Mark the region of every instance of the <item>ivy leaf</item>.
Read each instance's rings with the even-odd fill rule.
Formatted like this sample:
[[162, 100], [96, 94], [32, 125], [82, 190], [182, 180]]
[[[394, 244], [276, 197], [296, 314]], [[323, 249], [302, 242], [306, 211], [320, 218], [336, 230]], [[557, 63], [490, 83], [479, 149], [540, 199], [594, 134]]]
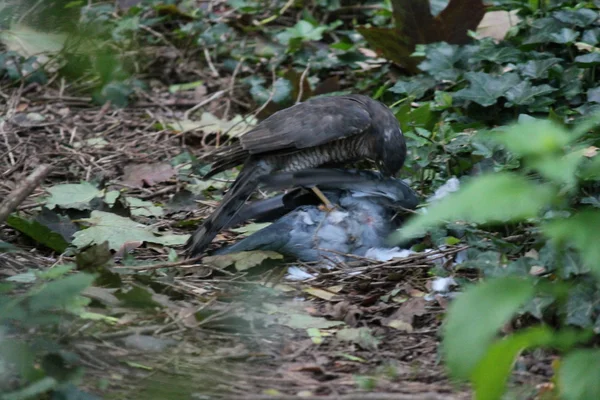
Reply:
[[519, 83], [520, 79], [518, 75], [513, 73], [507, 73], [503, 75], [497, 76], [481, 72], [470, 72], [465, 74], [465, 78], [470, 82], [470, 86], [455, 93], [453, 97], [457, 99], [472, 101], [484, 106], [490, 106], [495, 104], [500, 97], [504, 96], [507, 91]]
[[430, 77], [422, 75], [413, 77], [409, 80], [401, 81], [397, 81], [394, 86], [389, 89], [388, 90], [394, 93], [402, 94], [406, 94], [407, 97], [413, 97], [417, 99], [421, 98], [425, 93], [436, 85], [436, 80]]
[[588, 30], [587, 30], [583, 33], [581, 41], [587, 44], [594, 46], [600, 43], [600, 28], [596, 28]]
[[498, 64], [502, 64], [510, 62], [517, 62], [521, 60], [523, 53], [519, 50], [513, 47], [503, 47], [499, 45], [492, 45], [494, 46], [485, 47], [474, 53], [470, 58], [470, 62], [487, 61], [492, 62]]
[[549, 17], [550, 18], [542, 18], [533, 20], [530, 25], [531, 29], [531, 33], [528, 38], [524, 40], [523, 44], [536, 44], [545, 43], [552, 40], [552, 34], [559, 33], [564, 26], [564, 24], [557, 20]]
[[467, 58], [466, 57], [465, 50], [459, 46], [441, 42], [427, 46], [426, 49], [426, 59], [417, 66], [422, 71], [428, 73], [438, 80], [448, 80], [456, 82], [462, 73], [459, 63]]
[[587, 91], [587, 96], [588, 102], [591, 102], [600, 103], [600, 86], [594, 88], [592, 88]]
[[511, 107], [515, 105], [530, 105], [534, 103], [536, 98], [556, 91], [556, 89], [548, 85], [544, 84], [545, 85], [532, 86], [531, 82], [527, 81], [522, 81], [522, 82], [511, 88], [505, 93], [505, 96], [508, 101], [505, 105], [505, 107]]
[[562, 28], [558, 33], [554, 33], [550, 34], [550, 42], [554, 43], [563, 44], [567, 44], [574, 43], [577, 39], [579, 37], [579, 33], [571, 29], [567, 28]]
[[574, 215], [567, 219], [557, 219], [547, 223], [541, 227], [543, 232], [554, 241], [559, 244], [564, 243], [573, 245], [580, 253], [585, 264], [598, 277], [600, 277], [600, 265], [597, 260], [600, 260], [600, 246], [597, 246], [600, 240], [600, 230], [596, 229], [600, 221], [600, 212], [596, 211], [584, 211]]
[[548, 73], [551, 67], [563, 60], [556, 58], [546, 58], [548, 59], [536, 60], [530, 60], [523, 64], [517, 65], [522, 75], [534, 79], [544, 79], [548, 77]]
[[579, 64], [585, 66], [592, 66], [599, 65], [600, 63], [600, 52], [593, 52], [591, 53], [579, 56], [576, 57], [574, 61]]
[[557, 11], [552, 14], [552, 17], [566, 24], [570, 25], [574, 25], [580, 27], [585, 27], [593, 23], [598, 19], [598, 12], [586, 8], [582, 8], [577, 10], [563, 10]]
[[439, 225], [444, 221], [463, 221], [479, 223], [504, 222], [514, 220], [521, 220], [537, 216], [542, 208], [548, 205], [553, 199], [555, 195], [555, 189], [548, 185], [536, 184], [519, 175], [508, 173], [497, 173], [478, 176], [466, 184], [457, 192], [451, 194], [431, 206], [426, 213], [411, 219], [391, 237], [396, 242], [404, 239], [421, 235], [429, 228]]

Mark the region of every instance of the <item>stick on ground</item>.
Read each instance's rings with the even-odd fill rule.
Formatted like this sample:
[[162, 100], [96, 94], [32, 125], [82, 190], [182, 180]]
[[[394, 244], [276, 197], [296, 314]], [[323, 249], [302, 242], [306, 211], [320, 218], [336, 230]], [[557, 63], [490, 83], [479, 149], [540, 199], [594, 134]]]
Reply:
[[27, 196], [35, 189], [48, 174], [51, 170], [51, 166], [47, 164], [43, 164], [39, 166], [28, 176], [10, 193], [0, 205], [0, 223], [2, 223], [15, 208], [24, 201]]

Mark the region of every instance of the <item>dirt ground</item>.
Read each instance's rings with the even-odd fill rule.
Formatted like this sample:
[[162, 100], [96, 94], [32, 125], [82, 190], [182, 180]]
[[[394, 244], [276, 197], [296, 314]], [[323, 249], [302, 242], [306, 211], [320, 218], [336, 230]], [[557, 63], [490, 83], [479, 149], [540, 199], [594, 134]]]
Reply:
[[[92, 310], [115, 318], [116, 323], [90, 322], [62, 327], [62, 341], [76, 352], [87, 373], [81, 386], [105, 398], [124, 399], [289, 399], [468, 399], [471, 395], [468, 386], [450, 383], [440, 360], [440, 323], [449, 300], [441, 296], [426, 297], [431, 291], [433, 262], [422, 255], [383, 263], [360, 260], [323, 273], [305, 282], [285, 281], [283, 267], [239, 272], [210, 268], [200, 262], [169, 261], [167, 247], [147, 245], [130, 251], [136, 266], [123, 266], [123, 259], [116, 256], [114, 271], [118, 271], [125, 285], [140, 286], [152, 291], [156, 308], [123, 307], [113, 295], [114, 290], [93, 287], [85, 294], [94, 300]], [[22, 215], [36, 216], [46, 188], [61, 183], [95, 182], [103, 187], [127, 191], [127, 195], [165, 205], [186, 183], [176, 178], [145, 188], [126, 187], [122, 182], [125, 167], [138, 164], [168, 162], [186, 150], [198, 156], [209, 147], [207, 135], [191, 132], [179, 132], [166, 128], [167, 122], [184, 118], [185, 111], [203, 100], [157, 87], [154, 94], [123, 109], [93, 106], [88, 98], [69, 97], [54, 89], [35, 85], [1, 90], [0, 113], [7, 118], [0, 126], [0, 198], [7, 196], [22, 179], [43, 162], [54, 167], [40, 187], [17, 208]], [[11, 276], [33, 268], [47, 268], [72, 259], [44, 249], [10, 228], [2, 227], [2, 238], [19, 246], [23, 251], [0, 259], [0, 275]], [[547, 381], [549, 358], [541, 353], [520, 360], [512, 385], [519, 388], [513, 398], [532, 398], [536, 384]], [[172, 209], [156, 222], [138, 218], [141, 223], [154, 223], [182, 234], [191, 232], [181, 221], [200, 220], [217, 202], [209, 198], [192, 207]], [[228, 94], [207, 103], [207, 109], [222, 116], [224, 111], [238, 107]], [[447, 264], [436, 267], [447, 271], [458, 248], [446, 250]], [[221, 242], [235, 239], [234, 233], [226, 232], [216, 239]], [[102, 147], [88, 144], [93, 137], [106, 140]]]

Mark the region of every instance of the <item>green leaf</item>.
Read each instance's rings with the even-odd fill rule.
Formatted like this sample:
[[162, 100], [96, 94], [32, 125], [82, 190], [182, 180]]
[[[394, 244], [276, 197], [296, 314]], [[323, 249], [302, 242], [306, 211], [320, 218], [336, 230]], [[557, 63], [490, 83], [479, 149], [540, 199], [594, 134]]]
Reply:
[[75, 299], [81, 292], [92, 284], [95, 278], [92, 274], [81, 273], [76, 274], [67, 276], [67, 277], [44, 284], [39, 291], [31, 296], [29, 303], [30, 310], [34, 312], [39, 312], [45, 310], [50, 310], [61, 307], [64, 308], [70, 306]]
[[523, 76], [528, 77], [534, 79], [543, 79], [548, 77], [548, 73], [551, 68], [562, 61], [560, 58], [546, 58], [548, 59], [536, 60], [530, 60], [523, 64], [516, 65]]
[[568, 28], [562, 28], [558, 33], [554, 33], [550, 34], [550, 38], [551, 38], [550, 42], [561, 44], [569, 44], [575, 42], [579, 36], [579, 32], [573, 30]]
[[441, 42], [426, 46], [426, 53], [425, 60], [420, 63], [417, 67], [422, 71], [428, 73], [437, 80], [448, 80], [456, 82], [462, 73], [461, 68], [458, 68], [460, 63], [466, 61], [467, 54], [465, 50], [459, 46]]
[[505, 107], [511, 107], [515, 105], [530, 105], [534, 103], [536, 98], [537, 97], [549, 94], [557, 90], [557, 89], [545, 84], [544, 85], [532, 86], [531, 82], [527, 81], [522, 81], [522, 82], [511, 88], [505, 93], [505, 96], [508, 101], [505, 105]]
[[508, 73], [497, 76], [481, 72], [470, 72], [465, 74], [465, 78], [470, 82], [470, 86], [455, 93], [453, 96], [456, 99], [466, 100], [475, 102], [483, 106], [490, 106], [495, 104], [500, 97], [504, 96], [507, 91], [512, 88], [520, 82], [519, 75], [512, 73]]
[[493, 140], [503, 144], [508, 150], [519, 156], [545, 156], [559, 151], [571, 141], [572, 137], [567, 130], [549, 120], [536, 120], [514, 124], [504, 131], [494, 133], [492, 137]]
[[[119, 250], [125, 243], [135, 241], [156, 243], [165, 245], [169, 245], [173, 240], [172, 235], [166, 235], [163, 237], [154, 235], [151, 228], [138, 223], [128, 218], [122, 217], [115, 214], [99, 211], [92, 211], [90, 218], [82, 220], [92, 225], [90, 227], [79, 232], [75, 233], [72, 244], [79, 248], [83, 248], [93, 244], [101, 244], [106, 241], [109, 243], [109, 248], [113, 250]], [[180, 237], [183, 242], [185, 235], [176, 235]]]
[[86, 210], [91, 209], [90, 202], [94, 199], [102, 196], [102, 191], [98, 190], [95, 186], [87, 182], [83, 182], [79, 184], [60, 184], [47, 189], [50, 195], [46, 200], [46, 207], [52, 209], [58, 206], [62, 208], [68, 208], [82, 210]]
[[69, 245], [60, 234], [52, 231], [47, 227], [34, 220], [35, 221], [29, 221], [13, 214], [8, 216], [6, 223], [13, 228], [35, 240], [35, 241], [44, 245], [51, 249], [60, 253], [64, 252]]
[[539, 18], [532, 21], [530, 25], [531, 29], [530, 35], [524, 40], [523, 44], [536, 44], [545, 43], [551, 40], [551, 34], [559, 32], [565, 25], [553, 18]]
[[515, 360], [520, 353], [525, 349], [537, 347], [545, 345], [552, 341], [553, 334], [552, 330], [547, 327], [539, 326], [541, 327], [532, 327], [497, 341], [490, 347], [484, 357], [477, 365], [471, 377], [476, 394], [476, 399], [501, 399], [504, 392], [506, 384]]
[[484, 174], [473, 179], [458, 191], [433, 204], [426, 212], [411, 219], [391, 237], [394, 242], [423, 234], [429, 228], [439, 225], [444, 221], [463, 221], [475, 223], [506, 222], [534, 217], [554, 199], [555, 189], [548, 185], [536, 184], [519, 175], [508, 173]]
[[235, 267], [238, 271], [242, 271], [261, 265], [264, 261], [269, 259], [278, 260], [283, 259], [282, 255], [273, 251], [263, 251], [258, 250], [254, 251], [248, 251], [222, 255], [209, 256], [202, 258], [202, 262], [214, 265], [219, 268], [223, 269], [231, 265], [235, 265]]
[[557, 219], [542, 225], [542, 230], [546, 235], [559, 244], [564, 243], [573, 245], [580, 253], [584, 262], [597, 277], [600, 278], [600, 247], [597, 243], [600, 243], [600, 230], [596, 228], [600, 225], [600, 211], [582, 211], [566, 219]]
[[413, 97], [416, 99], [423, 97], [426, 92], [431, 89], [436, 85], [436, 80], [430, 77], [422, 75], [417, 76], [413, 77], [409, 80], [405, 80], [397, 81], [394, 86], [388, 89], [391, 92], [400, 94], [404, 94], [408, 97]]
[[596, 349], [579, 349], [571, 352], [565, 356], [561, 363], [558, 373], [558, 379], [561, 398], [567, 400], [585, 400], [597, 398], [600, 391], [600, 350]]
[[169, 92], [173, 94], [181, 91], [185, 91], [197, 88], [198, 87], [203, 85], [205, 81], [199, 80], [197, 81], [179, 84], [174, 84], [169, 86]]
[[520, 61], [523, 55], [521, 51], [513, 47], [501, 47], [501, 45], [493, 45], [488, 47], [482, 48], [471, 56], [470, 62], [487, 61], [492, 62], [498, 64], [502, 64], [510, 62], [516, 62]]
[[573, 25], [580, 27], [585, 27], [595, 22], [598, 18], [598, 12], [590, 9], [585, 8], [581, 8], [577, 10], [563, 10], [557, 11], [552, 13], [552, 17], [566, 24]]
[[482, 360], [500, 329], [518, 310], [522, 305], [534, 295], [534, 286], [530, 280], [511, 277], [504, 277], [491, 280], [471, 287], [463, 293], [450, 305], [443, 334], [442, 351], [445, 357], [452, 376], [462, 379], [468, 379], [474, 373], [478, 363]]
[[126, 291], [120, 290], [115, 292], [115, 296], [124, 303], [124, 305], [140, 309], [149, 308], [161, 307], [161, 305], [154, 300], [151, 292], [141, 287], [137, 286], [133, 286], [130, 290]]
[[501, 399], [512, 368], [516, 359], [523, 350], [550, 346], [560, 348], [570, 348], [576, 343], [588, 340], [591, 332], [581, 332], [573, 330], [565, 330], [557, 332], [545, 326], [538, 326], [529, 328], [505, 338], [496, 341], [489, 349], [486, 355], [477, 366], [471, 378], [476, 392], [476, 399]]
[[554, 156], [540, 157], [528, 161], [528, 165], [540, 172], [542, 176], [559, 184], [564, 184], [568, 186], [573, 186], [576, 182], [576, 172], [579, 165], [583, 159], [583, 151], [579, 150], [558, 158]]
[[593, 53], [584, 54], [586, 55], [577, 56], [574, 61], [579, 64], [585, 66], [595, 66], [600, 64], [600, 52], [591, 52]]
[[587, 44], [594, 46], [600, 43], [600, 28], [593, 28], [595, 29], [590, 29], [585, 31], [583, 34], [581, 41]]
[[588, 102], [591, 102], [600, 103], [600, 86], [594, 88], [592, 88], [587, 91], [587, 96]]

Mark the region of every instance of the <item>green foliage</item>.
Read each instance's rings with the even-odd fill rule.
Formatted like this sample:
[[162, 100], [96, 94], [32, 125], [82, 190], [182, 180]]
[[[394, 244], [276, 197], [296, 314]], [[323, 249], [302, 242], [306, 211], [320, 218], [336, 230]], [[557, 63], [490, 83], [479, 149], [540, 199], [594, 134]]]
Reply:
[[[508, 128], [482, 134], [502, 145], [540, 173], [536, 180], [546, 181], [536, 184], [531, 177], [526, 178], [527, 167], [518, 172], [486, 174], [473, 178], [460, 190], [433, 204], [427, 212], [409, 221], [398, 233], [406, 237], [424, 233], [428, 229], [448, 221], [460, 221], [479, 224], [520, 221], [539, 226], [531, 231], [542, 231], [555, 248], [566, 250], [570, 245], [578, 252], [585, 268], [599, 278], [598, 262], [600, 258], [598, 226], [600, 222], [600, 213], [594, 210], [573, 208], [570, 204], [575, 204], [576, 194], [571, 188], [578, 182], [577, 170], [584, 160], [583, 152], [570, 150], [580, 147], [584, 130], [580, 128], [571, 132], [548, 121], [528, 121]], [[547, 328], [534, 327], [498, 341], [494, 339], [501, 327], [522, 309], [527, 301], [533, 301], [538, 291], [532, 278], [503, 277], [488, 281], [470, 288], [451, 305], [445, 327], [444, 352], [450, 372], [458, 378], [469, 379], [473, 382], [478, 398], [497, 399], [501, 397], [515, 358], [522, 350], [540, 347], [558, 347], [567, 351], [578, 342], [588, 340], [591, 333], [590, 299], [585, 301], [578, 292], [584, 288], [583, 283], [571, 290], [568, 302], [562, 304], [563, 312], [567, 317], [565, 325], [576, 325], [589, 329], [577, 335], [565, 326], [555, 332]], [[571, 392], [567, 391], [572, 398], [578, 398], [594, 387], [582, 385]], [[591, 299], [597, 294], [592, 288]], [[589, 383], [596, 379], [590, 375]]]
[[[50, 334], [56, 330], [59, 324], [73, 323], [76, 316], [82, 315], [89, 300], [81, 296], [81, 292], [92, 284], [95, 276], [83, 273], [65, 275], [73, 269], [73, 265], [59, 265], [47, 271], [37, 272], [21, 279], [14, 276], [11, 292], [5, 291], [0, 298], [0, 332], [2, 336], [0, 343], [0, 356], [3, 360], [4, 372], [12, 375], [17, 379], [12, 379], [10, 385], [4, 381], [0, 382], [2, 398], [13, 399], [37, 398], [51, 391], [57, 395], [65, 394], [73, 389], [68, 383], [79, 378], [82, 371], [77, 365], [77, 356], [62, 349], [63, 345], [55, 341]], [[93, 398], [82, 393], [83, 398]], [[31, 338], [29, 332], [36, 332]]]

